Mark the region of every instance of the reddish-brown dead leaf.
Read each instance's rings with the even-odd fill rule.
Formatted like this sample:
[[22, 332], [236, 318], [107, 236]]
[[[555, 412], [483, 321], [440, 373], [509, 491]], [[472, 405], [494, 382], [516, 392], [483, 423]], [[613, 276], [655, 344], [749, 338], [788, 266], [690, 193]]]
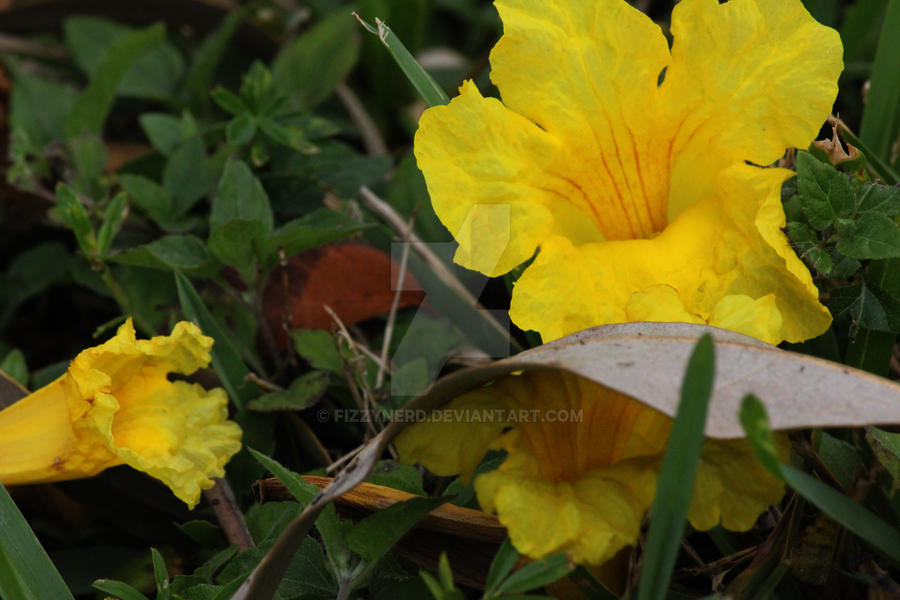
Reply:
[[[333, 310], [346, 326], [389, 312], [393, 300], [400, 267], [383, 252], [361, 243], [334, 243], [312, 249], [289, 258], [286, 267], [277, 266], [271, 274], [263, 296], [263, 312], [280, 348], [286, 347], [287, 337], [284, 330], [285, 314], [290, 315], [286, 322], [290, 328], [331, 329], [332, 318], [325, 309], [325, 304]], [[425, 297], [420, 285], [411, 273], [407, 272], [404, 277], [403, 287], [398, 304], [399, 308], [419, 305]]]

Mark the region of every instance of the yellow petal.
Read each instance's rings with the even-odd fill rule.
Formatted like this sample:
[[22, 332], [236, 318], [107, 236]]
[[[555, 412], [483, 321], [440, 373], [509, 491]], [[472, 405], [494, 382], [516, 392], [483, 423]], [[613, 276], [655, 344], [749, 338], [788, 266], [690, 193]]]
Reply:
[[787, 147], [805, 147], [812, 141], [829, 113], [837, 93], [837, 80], [842, 68], [842, 44], [837, 32], [814, 21], [799, 0], [732, 0], [722, 5], [716, 0], [682, 0], [672, 13], [673, 56], [660, 89], [675, 129], [672, 133], [673, 173], [668, 214], [671, 220], [715, 184], [715, 174], [728, 164], [746, 160], [763, 166], [779, 158]]
[[506, 404], [502, 390], [483, 388], [460, 396], [449, 403], [433, 418], [408, 426], [393, 441], [399, 460], [407, 464], [420, 463], [437, 475], [448, 476], [459, 474], [462, 480], [468, 483], [493, 442], [507, 426], [506, 421], [459, 418], [453, 416], [458, 413], [463, 415], [477, 411], [505, 411]]
[[587, 244], [577, 247], [562, 238], [548, 238], [534, 262], [516, 282], [509, 316], [518, 326], [540, 332], [545, 342], [596, 325], [648, 318], [663, 321], [703, 322], [743, 333], [770, 343], [804, 340], [824, 332], [831, 320], [826, 308], [818, 302], [818, 292], [807, 269], [794, 253], [783, 231], [784, 217], [780, 207], [780, 184], [790, 172], [739, 165], [720, 173], [715, 195], [708, 196], [684, 212], [657, 237], [647, 240], [633, 240]]
[[[505, 32], [491, 53], [491, 78], [499, 89], [505, 106], [536, 123], [565, 147], [567, 159], [552, 166], [554, 172], [577, 185], [571, 201], [579, 206], [585, 219], [592, 220], [606, 239], [625, 239], [650, 236], [665, 227], [669, 150], [668, 139], [660, 133], [667, 131], [657, 85], [661, 71], [670, 60], [667, 42], [659, 27], [645, 15], [621, 0], [499, 0], [496, 4]], [[560, 233], [580, 244], [560, 228]]]
[[180, 499], [192, 507], [198, 501], [200, 491], [213, 485], [212, 478], [224, 476], [224, 465], [240, 448], [241, 429], [227, 418], [227, 398], [221, 389], [209, 390], [182, 381], [170, 382], [167, 377], [170, 372], [189, 374], [209, 363], [212, 339], [202, 335], [195, 325], [185, 322], [177, 324], [172, 335], [137, 341], [129, 319], [108, 342], [79, 353], [64, 376], [0, 412], [0, 479], [5, 483], [28, 483], [63, 480], [93, 475], [108, 467], [126, 463], [164, 481]]
[[[707, 440], [703, 446], [688, 517], [690, 522], [696, 529], [707, 530], [720, 524], [730, 530], [745, 531], [751, 528], [761, 513], [771, 505], [780, 501], [784, 493], [784, 484], [760, 464], [749, 441], [741, 440]], [[777, 433], [776, 438], [783, 461], [787, 458], [789, 443], [784, 433]]]
[[480, 504], [486, 512], [496, 512], [499, 520], [509, 531], [511, 542], [522, 553], [534, 558], [565, 551], [577, 563], [600, 564], [612, 557], [618, 550], [634, 543], [638, 538], [643, 517], [653, 498], [656, 476], [656, 461], [645, 457], [626, 460], [612, 466], [590, 470], [572, 482], [551, 482], [542, 477], [535, 458], [525, 451], [511, 453], [498, 470], [476, 476], [475, 487]]
[[508, 110], [497, 100], [483, 98], [473, 83], [466, 82], [449, 105], [431, 108], [422, 115], [416, 137], [416, 159], [425, 176], [435, 212], [460, 244], [455, 259], [459, 264], [493, 276], [504, 273], [531, 257], [536, 247], [553, 228], [556, 221], [584, 230], [580, 235], [590, 239], [598, 239], [598, 235], [575, 212], [567, 198], [572, 195], [573, 185], [545, 170], [549, 162], [559, 160], [559, 143], [523, 117]]

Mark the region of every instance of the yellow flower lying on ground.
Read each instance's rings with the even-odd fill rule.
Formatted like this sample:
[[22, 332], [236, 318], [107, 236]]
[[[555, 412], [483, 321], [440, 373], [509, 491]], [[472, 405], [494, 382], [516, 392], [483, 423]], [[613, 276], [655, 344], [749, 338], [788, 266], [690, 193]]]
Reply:
[[787, 147], [808, 145], [829, 113], [842, 67], [842, 48], [838, 33], [815, 22], [798, 0], [682, 0], [672, 12], [672, 49], [657, 24], [622, 0], [496, 0], [505, 31], [491, 54], [491, 78], [500, 90], [502, 101], [482, 97], [473, 82], [466, 82], [449, 105], [428, 109], [421, 118], [414, 148], [438, 216], [458, 241], [457, 263], [491, 276], [501, 275], [540, 252], [515, 285], [509, 316], [521, 328], [539, 331], [545, 342], [596, 325], [632, 321], [678, 321], [703, 323], [744, 333], [770, 343], [808, 339], [823, 332], [831, 322], [808, 272], [787, 243], [779, 191], [790, 170], [756, 167], [776, 161]]
[[[520, 552], [534, 558], [565, 551], [576, 563], [599, 565], [639, 538], [642, 522], [655, 494], [657, 475], [672, 423], [669, 417], [609, 388], [561, 371], [537, 371], [505, 377], [451, 401], [443, 414], [458, 416], [454, 421], [443, 418], [416, 424], [403, 431], [394, 441], [402, 461], [421, 464], [440, 476], [460, 475], [467, 483], [489, 449], [504, 449], [508, 455], [498, 469], [475, 476], [474, 485], [482, 509], [497, 513], [500, 522], [508, 528], [511, 541]], [[720, 524], [729, 530], [748, 530], [767, 506], [780, 500], [785, 488], [759, 464], [747, 440], [707, 440], [704, 446], [688, 517], [694, 528], [705, 530]], [[780, 436], [782, 454], [787, 451], [786, 437]]]
[[74, 359], [64, 375], [0, 412], [0, 481], [5, 485], [58, 481], [91, 476], [114, 465], [127, 464], [161, 480], [191, 508], [198, 502], [201, 490], [213, 486], [213, 477], [223, 477], [225, 463], [240, 450], [241, 429], [237, 424], [228, 420], [227, 397], [221, 388], [206, 390], [199, 385], [166, 379], [170, 372], [188, 375], [209, 364], [213, 339], [203, 335], [197, 326], [188, 322], [178, 322], [171, 335], [138, 341], [130, 318], [110, 341], [85, 350]]

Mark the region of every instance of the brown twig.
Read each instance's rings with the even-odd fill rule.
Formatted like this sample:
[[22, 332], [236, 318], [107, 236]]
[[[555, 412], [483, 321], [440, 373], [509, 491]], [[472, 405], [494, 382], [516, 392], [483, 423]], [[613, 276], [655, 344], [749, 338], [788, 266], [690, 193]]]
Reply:
[[373, 155], [388, 154], [389, 150], [381, 134], [376, 125], [357, 96], [345, 83], [341, 82], [335, 88], [335, 94], [344, 107], [353, 122], [356, 126], [368, 154]]
[[254, 546], [252, 537], [238, 505], [233, 491], [226, 479], [216, 479], [213, 487], [204, 491], [204, 496], [211, 506], [224, 533], [228, 542], [237, 546], [239, 551], [242, 552]]
[[[400, 299], [403, 289], [404, 280], [406, 275], [410, 244], [408, 239], [403, 239], [404, 244], [403, 247], [395, 291], [388, 317], [383, 338], [378, 372], [376, 377], [375, 388], [376, 393], [381, 391], [384, 382], [385, 366], [388, 362], [388, 354], [393, 332]], [[407, 225], [407, 231], [412, 232], [415, 214], [412, 215]]]

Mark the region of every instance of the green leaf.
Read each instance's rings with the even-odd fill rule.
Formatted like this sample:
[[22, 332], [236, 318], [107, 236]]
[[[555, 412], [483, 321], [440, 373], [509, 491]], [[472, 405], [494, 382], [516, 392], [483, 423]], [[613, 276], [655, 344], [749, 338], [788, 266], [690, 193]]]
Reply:
[[66, 121], [67, 138], [75, 138], [81, 136], [85, 131], [99, 135], [118, 88], [125, 74], [140, 55], [164, 40], [165, 30], [161, 23], [147, 28], [119, 35], [107, 48], [88, 86], [77, 100]]
[[260, 128], [271, 140], [302, 153], [312, 153], [318, 150], [317, 146], [309, 140], [304, 130], [297, 127], [285, 126], [265, 116], [259, 116], [256, 121]]
[[[144, 53], [132, 64], [123, 77], [118, 87], [118, 93], [123, 95], [162, 100], [168, 100], [173, 94], [184, 67], [183, 59], [177, 50], [168, 42], [164, 41]], [[101, 18], [86, 16], [68, 17], [64, 23], [65, 41], [77, 65], [88, 75], [93, 75], [102, 64], [105, 51], [118, 36], [134, 31], [132, 29]]]
[[656, 493], [651, 511], [651, 518], [637, 598], [641, 600], [663, 600], [666, 596], [669, 582], [684, 532], [685, 519], [690, 503], [702, 445], [704, 440], [704, 427], [715, 372], [714, 347], [710, 336], [706, 333], [696, 345], [688, 364], [682, 385], [680, 401], [662, 463]]
[[890, 331], [889, 323], [883, 307], [877, 296], [873, 294], [869, 288], [862, 283], [850, 286], [835, 288], [829, 292], [829, 308], [836, 319], [849, 316], [855, 326], [882, 331]]
[[69, 140], [68, 154], [77, 175], [68, 182], [75, 188], [87, 196], [97, 198], [102, 197], [104, 192], [99, 182], [105, 171], [108, 156], [106, 146], [97, 134], [87, 133]]
[[501, 594], [511, 594], [531, 591], [553, 582], [570, 573], [574, 567], [566, 556], [562, 554], [557, 554], [529, 563], [516, 571], [500, 584], [497, 591]]
[[237, 146], [243, 145], [249, 143], [253, 138], [256, 133], [256, 123], [254, 117], [248, 114], [242, 114], [232, 119], [228, 124], [226, 128], [226, 138], [229, 144]]
[[283, 249], [286, 256], [291, 256], [312, 248], [342, 239], [372, 226], [358, 223], [334, 211], [327, 209], [319, 209], [300, 218], [290, 221], [277, 229], [270, 235], [263, 239], [258, 240], [257, 249], [264, 266], [268, 269], [278, 261], [278, 250]]
[[10, 157], [20, 157], [23, 161], [27, 155], [42, 155], [44, 148], [53, 142], [58, 142], [64, 139], [66, 118], [78, 97], [74, 89], [66, 85], [36, 76], [22, 69], [15, 69], [13, 73], [15, 77], [15, 83], [9, 96]]
[[4, 487], [0, 484], [0, 523], [2, 527], [0, 538], [0, 597], [18, 600], [73, 600], [72, 595], [22, 515]]
[[0, 277], [0, 286], [4, 291], [0, 300], [0, 305], [3, 309], [0, 313], [0, 324], [5, 323], [21, 303], [46, 289], [50, 286], [63, 280], [67, 273], [71, 262], [75, 259], [63, 244], [57, 241], [38, 243], [17, 256], [10, 262], [5, 274]]
[[7, 352], [0, 363], [0, 371], [2, 371], [22, 385], [23, 387], [27, 387], [29, 377], [29, 373], [25, 357], [21, 350], [16, 348]]
[[185, 316], [199, 326], [203, 333], [213, 338], [215, 342], [211, 350], [212, 364], [221, 379], [222, 383], [238, 410], [242, 411], [247, 402], [260, 394], [256, 385], [245, 380], [249, 372], [231, 338], [216, 318], [210, 313], [205, 304], [187, 277], [179, 271], [175, 271], [175, 281], [180, 305]]
[[896, 186], [889, 186], [878, 184], [866, 184], [861, 188], [857, 211], [860, 212], [873, 211], [884, 215], [893, 218], [900, 214], [900, 187]]
[[290, 334], [297, 354], [306, 360], [312, 368], [332, 372], [343, 376], [343, 361], [336, 346], [334, 337], [328, 332], [323, 330], [303, 329], [296, 329]]
[[873, 452], [878, 460], [895, 481], [895, 487], [900, 485], [900, 433], [894, 433], [885, 431], [874, 427], [871, 427], [866, 429], [866, 438]]
[[853, 189], [847, 175], [839, 172], [829, 164], [821, 162], [807, 152], [798, 152], [796, 160], [798, 176], [797, 184], [802, 208], [807, 217], [809, 224], [816, 229], [823, 230], [835, 223], [838, 217], [845, 216], [854, 207], [854, 198]]
[[211, 193], [214, 189], [219, 176], [219, 169], [214, 160], [207, 157], [204, 143], [200, 137], [194, 137], [183, 144], [169, 156], [163, 174], [163, 186], [172, 198], [172, 216], [178, 216], [183, 215], [192, 208], [197, 201]]
[[347, 536], [347, 543], [350, 549], [362, 557], [366, 564], [363, 570], [354, 577], [354, 581], [362, 581], [377, 567], [379, 562], [393, 545], [397, 543], [410, 529], [430, 512], [449, 500], [441, 496], [440, 498], [414, 498], [398, 503], [369, 515], [352, 528]]
[[328, 372], [315, 371], [305, 374], [294, 380], [288, 389], [281, 391], [264, 394], [248, 404], [248, 409], [260, 412], [285, 411], [293, 411], [305, 409], [313, 405], [323, 396], [329, 385], [329, 376]]
[[870, 84], [862, 117], [860, 136], [879, 157], [886, 159], [890, 157], [891, 147], [900, 133], [900, 79], [897, 75], [900, 71], [900, 36], [895, 35], [900, 28], [900, 0], [890, 0], [884, 19], [870, 78]]
[[285, 46], [275, 59], [272, 66], [273, 80], [281, 89], [296, 96], [303, 105], [311, 107], [327, 99], [336, 85], [348, 75], [358, 59], [360, 40], [353, 21], [344, 10], [335, 13], [323, 19]]
[[73, 189], [61, 182], [57, 187], [56, 196], [60, 216], [67, 226], [73, 231], [79, 246], [84, 253], [89, 255], [94, 253], [96, 249], [96, 238], [86, 210]]
[[274, 226], [274, 219], [268, 197], [262, 185], [245, 163], [239, 160], [232, 159], [226, 163], [210, 216], [210, 227], [212, 232], [234, 220], [259, 221], [263, 226], [264, 230], [267, 234], [272, 231]]
[[840, 134], [845, 138], [847, 142], [858, 148], [866, 157], [871, 168], [886, 184], [891, 185], [900, 183], [900, 175], [883, 159], [874, 153], [862, 140], [857, 137], [844, 125], [840, 123], [839, 128]]
[[845, 236], [836, 245], [837, 250], [847, 256], [859, 259], [879, 259], [900, 257], [900, 227], [890, 218], [879, 212], [869, 211], [860, 214], [850, 227]]
[[157, 549], [152, 547], [150, 548], [155, 580], [157, 589], [157, 595], [155, 600], [167, 600], [170, 596], [168, 572], [165, 563], [164, 559]]
[[[333, 563], [344, 566], [348, 557], [344, 535], [335, 509], [333, 504], [328, 504], [323, 509], [316, 520], [315, 524], [321, 536], [327, 552]], [[284, 484], [301, 505], [307, 506], [319, 492], [318, 488], [314, 485], [305, 481], [301, 476], [287, 469], [275, 460], [250, 448], [248, 448], [253, 457]]]
[[485, 581], [485, 596], [490, 597], [497, 589], [500, 584], [512, 570], [520, 556], [509, 540], [508, 538], [500, 547], [494, 557], [490, 566], [488, 574]]
[[185, 272], [201, 274], [208, 274], [213, 266], [211, 257], [202, 240], [190, 235], [168, 235], [147, 244], [133, 248], [123, 252], [108, 255], [105, 259], [113, 262], [135, 266], [169, 271], [180, 270]]
[[240, 97], [228, 90], [222, 87], [218, 87], [210, 92], [212, 99], [225, 111], [235, 116], [251, 113], [250, 109]]
[[752, 396], [747, 396], [743, 401], [740, 413], [741, 422], [756, 453], [762, 464], [771, 472], [783, 480], [808, 501], [817, 507], [838, 523], [858, 536], [864, 541], [896, 561], [900, 559], [900, 532], [871, 512], [846, 496], [804, 472], [779, 462], [774, 437], [769, 426], [765, 408], [759, 400]]
[[126, 583], [120, 581], [109, 579], [101, 579], [93, 582], [92, 587], [100, 591], [111, 594], [120, 600], [149, 600], [145, 595]]
[[166, 221], [173, 217], [172, 199], [167, 190], [153, 180], [139, 175], [123, 174], [118, 176], [118, 181], [122, 187], [135, 204], [144, 210], [155, 222]]
[[126, 195], [121, 193], [114, 196], [110, 201], [104, 213], [104, 220], [98, 232], [97, 239], [98, 252], [105, 254], [109, 249], [115, 236], [118, 232], [125, 215], [126, 199]]
[[263, 238], [267, 233], [264, 224], [258, 220], [245, 220], [241, 219], [229, 221], [223, 225], [212, 230], [208, 242], [209, 249], [219, 260], [238, 269], [245, 282], [251, 283], [256, 277], [257, 271], [256, 266], [257, 262], [256, 241]]
[[196, 136], [198, 132], [197, 124], [190, 112], [185, 110], [180, 118], [167, 113], [142, 113], [138, 120], [145, 134], [153, 147], [164, 156], [169, 156], [184, 142]]
[[369, 32], [377, 35], [408, 79], [429, 107], [443, 105], [449, 103], [449, 98], [445, 92], [421, 66], [398, 38], [386, 24], [376, 18], [376, 28], [363, 21], [360, 22]]

